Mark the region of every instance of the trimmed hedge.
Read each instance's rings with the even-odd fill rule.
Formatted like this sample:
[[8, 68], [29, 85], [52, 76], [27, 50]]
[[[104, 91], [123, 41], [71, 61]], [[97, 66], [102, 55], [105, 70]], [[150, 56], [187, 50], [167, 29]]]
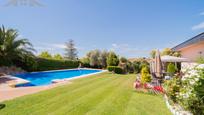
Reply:
[[37, 61], [37, 71], [42, 71], [53, 70], [62, 69], [66, 69], [77, 68], [79, 65], [79, 61], [63, 60], [46, 59], [43, 58], [38, 58]]
[[123, 72], [122, 68], [117, 66], [109, 66], [107, 67], [108, 71], [113, 72], [118, 74], [122, 74]]
[[109, 72], [112, 72], [116, 66], [108, 66], [107, 68]]

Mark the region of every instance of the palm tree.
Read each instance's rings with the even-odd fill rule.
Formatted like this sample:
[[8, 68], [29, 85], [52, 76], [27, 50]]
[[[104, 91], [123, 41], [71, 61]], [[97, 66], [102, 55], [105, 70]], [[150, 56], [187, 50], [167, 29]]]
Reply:
[[1, 28], [0, 26], [0, 59], [1, 57], [0, 65], [9, 65], [14, 64], [13, 60], [21, 60], [21, 61], [27, 57], [27, 56], [32, 57], [34, 56], [32, 52], [35, 51], [33, 48], [31, 43], [26, 39], [21, 39], [17, 38], [19, 37], [18, 31], [13, 29], [5, 29], [3, 25]]

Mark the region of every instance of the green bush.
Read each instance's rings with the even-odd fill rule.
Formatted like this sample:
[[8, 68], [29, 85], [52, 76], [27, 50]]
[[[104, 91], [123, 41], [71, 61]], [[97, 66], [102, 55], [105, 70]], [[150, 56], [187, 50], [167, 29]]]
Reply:
[[109, 72], [113, 72], [116, 66], [108, 66], [107, 68]]
[[39, 71], [53, 70], [62, 69], [66, 69], [77, 68], [79, 65], [79, 61], [63, 60], [56, 60], [50, 59], [38, 58], [37, 61], [38, 64], [37, 69]]
[[114, 72], [118, 74], [122, 74], [123, 72], [122, 68], [118, 67], [116, 67], [114, 71]]
[[142, 83], [146, 83], [151, 81], [151, 76], [149, 72], [148, 67], [143, 67], [141, 71], [141, 81]]
[[171, 77], [172, 75], [173, 77], [173, 73], [174, 75], [177, 70], [176, 66], [172, 63], [169, 63], [167, 67], [167, 71]]
[[123, 72], [122, 68], [117, 66], [109, 66], [107, 67], [108, 71], [113, 72], [118, 74], [122, 74]]
[[164, 86], [165, 89], [167, 93], [167, 95], [173, 102], [177, 102], [177, 97], [180, 90], [181, 84], [181, 80], [179, 78], [175, 77], [171, 80], [165, 81]]

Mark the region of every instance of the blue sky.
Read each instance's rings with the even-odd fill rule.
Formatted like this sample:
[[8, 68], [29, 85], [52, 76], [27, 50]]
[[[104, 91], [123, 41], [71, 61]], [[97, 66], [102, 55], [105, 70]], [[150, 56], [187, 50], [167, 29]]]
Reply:
[[38, 53], [41, 51], [47, 50], [53, 53], [64, 53], [64, 43], [70, 39], [74, 40], [78, 49], [79, 55], [81, 57], [85, 56], [86, 52], [92, 49], [100, 49], [113, 50], [119, 54], [128, 58], [135, 57], [148, 56], [151, 49], [161, 49], [167, 47], [172, 47], [204, 31], [204, 1], [200, 0], [158, 0], [35, 0], [44, 5], [42, 7], [16, 6], [5, 6], [10, 0], [0, 0], [0, 24], [10, 28], [15, 28], [19, 30], [20, 36], [29, 39], [33, 44]]

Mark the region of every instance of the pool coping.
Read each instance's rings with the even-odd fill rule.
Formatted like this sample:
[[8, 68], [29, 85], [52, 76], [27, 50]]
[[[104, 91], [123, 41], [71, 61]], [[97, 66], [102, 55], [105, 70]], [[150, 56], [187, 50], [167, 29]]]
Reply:
[[73, 68], [71, 69], [67, 69], [53, 70], [43, 71], [29, 72], [27, 73], [39, 73], [43, 72], [43, 73], [56, 72], [60, 71], [73, 70], [83, 69], [86, 70], [102, 70], [103, 72], [103, 69], [99, 69], [87, 68]]
[[29, 83], [31, 82], [25, 79], [20, 78], [12, 75], [3, 75], [5, 76], [1, 76], [1, 78], [6, 79], [10, 80], [9, 81], [5, 83], [0, 84], [2, 85], [6, 85], [10, 87], [15, 87], [15, 85], [22, 84]]
[[[99, 74], [105, 72], [107, 72], [107, 70], [101, 70], [101, 71], [93, 73], [83, 75], [77, 76], [70, 78], [65, 78], [65, 80], [72, 80], [80, 78], [82, 78], [93, 75]], [[100, 70], [98, 69], [90, 69], [93, 70]]]

